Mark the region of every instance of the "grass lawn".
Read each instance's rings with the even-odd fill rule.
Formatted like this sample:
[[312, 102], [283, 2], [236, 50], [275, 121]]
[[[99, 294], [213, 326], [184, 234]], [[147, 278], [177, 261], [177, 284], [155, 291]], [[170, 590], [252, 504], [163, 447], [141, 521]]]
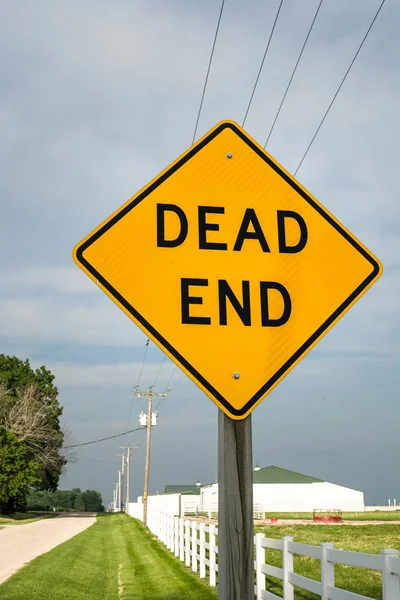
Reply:
[[[324, 542], [333, 542], [336, 549], [340, 549], [368, 553], [379, 554], [382, 549], [389, 548], [400, 549], [400, 525], [394, 525], [389, 523], [382, 525], [319, 525], [315, 526], [303, 525], [275, 526], [255, 525], [255, 533], [260, 532], [271, 538], [281, 538], [285, 536], [292, 536], [296, 542], [318, 545]], [[346, 590], [377, 599], [381, 599], [381, 576], [380, 572], [342, 565], [335, 565], [335, 585]], [[294, 569], [296, 573], [320, 581], [320, 561], [308, 557], [294, 556]], [[275, 566], [282, 567], [282, 552], [267, 549], [266, 554], [266, 562]], [[282, 584], [275, 578], [267, 577], [268, 590], [282, 597]], [[320, 597], [296, 588], [295, 596], [296, 600], [313, 600]]]
[[[342, 516], [344, 521], [400, 521], [400, 511], [375, 511], [369, 512], [344, 512]], [[295, 520], [308, 520], [312, 521], [313, 516], [311, 512], [280, 513], [274, 513], [270, 512], [265, 514], [266, 519], [277, 517], [278, 519]]]
[[95, 524], [80, 534], [44, 555], [37, 558], [0, 586], [0, 599], [5, 600], [186, 600], [217, 600], [217, 592], [201, 580], [181, 563], [166, 549], [137, 521], [124, 514], [105, 514], [99, 516]]

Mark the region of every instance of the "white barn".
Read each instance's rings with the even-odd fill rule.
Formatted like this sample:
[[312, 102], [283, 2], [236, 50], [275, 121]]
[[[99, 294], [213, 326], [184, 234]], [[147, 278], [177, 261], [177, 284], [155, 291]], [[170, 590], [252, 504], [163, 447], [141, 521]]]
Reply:
[[[364, 492], [328, 482], [292, 471], [273, 466], [264, 468], [255, 467], [253, 478], [253, 490], [254, 504], [262, 505], [264, 512], [311, 512], [315, 509], [338, 509], [344, 511], [364, 511]], [[200, 503], [205, 509], [211, 504], [214, 508], [218, 502], [218, 482], [208, 485], [202, 486], [200, 492]]]

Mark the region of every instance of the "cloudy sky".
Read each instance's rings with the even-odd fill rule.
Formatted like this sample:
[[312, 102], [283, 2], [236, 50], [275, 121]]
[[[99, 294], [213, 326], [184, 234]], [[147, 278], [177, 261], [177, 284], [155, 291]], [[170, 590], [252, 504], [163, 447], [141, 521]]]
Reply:
[[[107, 2], [103, 0], [38, 1], [18, 0], [4, 4], [0, 28], [0, 134], [1, 185], [0, 352], [30, 359], [34, 367], [44, 364], [54, 372], [64, 410], [63, 423], [72, 430], [74, 444], [109, 436], [136, 427], [143, 402], [132, 397], [144, 355], [146, 336], [72, 263], [71, 252], [75, 244], [187, 148], [191, 143], [220, 6], [216, 0], [140, 0]], [[397, 1], [387, 0], [341, 91], [296, 178], [382, 260], [385, 275], [253, 413], [254, 460], [263, 466], [274, 464], [365, 491], [367, 503], [386, 503], [388, 498], [400, 497], [400, 484], [393, 466], [400, 449], [399, 361], [400, 219], [398, 182], [399, 162], [400, 43], [397, 28], [400, 12]], [[379, 6], [379, 0], [325, 0], [267, 149], [290, 171], [294, 172]], [[166, 483], [213, 481], [217, 473], [217, 410], [213, 403], [166, 359], [156, 384], [163, 390], [172, 376], [173, 391], [160, 407], [159, 424], [154, 431], [150, 492], [161, 491]], [[279, 0], [226, 0], [198, 131], [200, 136], [223, 118], [242, 122], [277, 9]], [[285, 0], [246, 123], [246, 130], [263, 145], [318, 4], [317, 0]], [[142, 493], [145, 441], [143, 431], [110, 441], [80, 448], [77, 463], [68, 467], [59, 487], [98, 488], [109, 503], [118, 465], [119, 444], [139, 445], [133, 457], [133, 494]], [[139, 385], [144, 388], [153, 382], [163, 361], [163, 353], [150, 343]], [[153, 290], [162, 302], [162, 288]]]

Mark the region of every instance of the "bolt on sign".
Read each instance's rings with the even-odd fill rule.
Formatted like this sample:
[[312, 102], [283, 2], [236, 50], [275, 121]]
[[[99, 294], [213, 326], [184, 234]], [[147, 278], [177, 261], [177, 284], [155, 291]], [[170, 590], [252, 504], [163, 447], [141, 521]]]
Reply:
[[338, 321], [382, 273], [382, 265], [347, 229], [237, 124], [225, 120], [217, 125], [75, 247], [73, 260], [231, 419], [244, 419]]

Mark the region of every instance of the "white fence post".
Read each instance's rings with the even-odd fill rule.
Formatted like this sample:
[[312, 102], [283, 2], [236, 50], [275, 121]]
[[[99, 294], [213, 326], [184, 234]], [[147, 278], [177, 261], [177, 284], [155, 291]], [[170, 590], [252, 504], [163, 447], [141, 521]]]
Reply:
[[185, 558], [184, 547], [185, 538], [184, 537], [184, 519], [180, 517], [179, 522], [179, 555], [180, 561], [184, 562]]
[[168, 515], [169, 523], [170, 543], [169, 548], [170, 549], [173, 554], [174, 552], [174, 539], [175, 535], [174, 526], [174, 518], [173, 514], [169, 514], [171, 515]]
[[382, 596], [383, 600], [397, 600], [399, 597], [399, 576], [391, 572], [390, 563], [391, 557], [398, 557], [400, 553], [396, 550], [392, 549], [385, 549], [380, 552], [384, 558], [384, 568], [382, 572]]
[[162, 518], [162, 522], [163, 534], [162, 532], [163, 538], [163, 542], [166, 546], [167, 544], [167, 517], [166, 513], [163, 513]]
[[191, 563], [190, 550], [190, 526], [189, 528], [190, 522], [187, 520], [185, 520], [185, 565], [189, 567]]
[[159, 511], [156, 509], [154, 509], [154, 526], [153, 530], [152, 530], [155, 536], [159, 537], [158, 527], [159, 521]]
[[197, 523], [194, 521], [191, 522], [191, 526], [192, 534], [191, 539], [192, 545], [191, 543], [192, 549], [191, 547], [192, 553], [192, 570], [193, 572], [197, 572], [197, 526], [196, 528]]
[[216, 545], [216, 540], [215, 525], [210, 523], [209, 528], [209, 547], [210, 545], [209, 552], [209, 585], [215, 587], [216, 585], [216, 554], [214, 549]]
[[265, 549], [262, 545], [262, 541], [266, 536], [262, 533], [257, 533], [255, 537], [256, 537], [256, 587], [257, 591], [256, 596], [257, 600], [262, 600], [262, 593], [265, 589], [265, 576], [261, 570], [261, 565], [265, 564]]
[[169, 542], [168, 547], [173, 553], [174, 549], [174, 518], [172, 514], [168, 514], [168, 524]]
[[157, 527], [156, 534], [159, 539], [162, 540], [162, 515], [161, 511], [158, 511], [157, 518]]
[[169, 517], [168, 513], [164, 513], [163, 518], [163, 527], [164, 531], [163, 536], [163, 541], [165, 545], [169, 548]]
[[286, 600], [294, 600], [294, 589], [293, 585], [289, 582], [289, 573], [293, 573], [293, 554], [289, 550], [288, 543], [293, 541], [293, 538], [289, 536], [285, 536], [283, 539], [283, 598]]
[[176, 557], [179, 557], [179, 518], [178, 516], [174, 516], [174, 553]]
[[200, 540], [199, 538], [200, 546], [200, 561], [199, 574], [200, 578], [205, 578], [206, 576], [205, 549], [205, 523], [203, 522], [201, 523], [200, 524]]
[[326, 542], [321, 544], [321, 573], [322, 593], [321, 600], [329, 600], [329, 592], [328, 587], [334, 587], [335, 583], [334, 572], [334, 563], [329, 561], [327, 557], [328, 551], [329, 549], [333, 549], [334, 545], [331, 543]]

